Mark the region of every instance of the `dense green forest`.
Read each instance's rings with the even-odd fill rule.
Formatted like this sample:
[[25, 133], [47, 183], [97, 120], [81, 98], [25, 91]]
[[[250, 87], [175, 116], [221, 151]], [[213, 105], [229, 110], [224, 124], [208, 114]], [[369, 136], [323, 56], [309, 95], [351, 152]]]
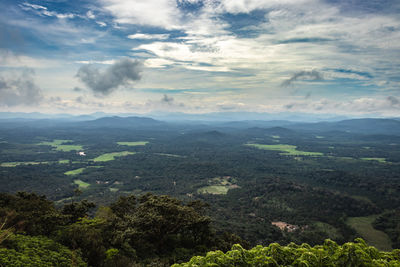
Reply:
[[[47, 196], [42, 208], [51, 212], [44, 217], [31, 215], [33, 226], [25, 225], [22, 232], [15, 231], [5, 244], [11, 248], [24, 240], [20, 235], [44, 236], [62, 245], [55, 251], [87, 261], [88, 257], [78, 250], [78, 243], [67, 243], [74, 231], [90, 233], [94, 236], [105, 229], [104, 220], [110, 223], [108, 215], [114, 218], [117, 211], [112, 209], [114, 203], [135, 195], [135, 205], [140, 206], [141, 200], [149, 191], [154, 196], [169, 195], [184, 206], [190, 203], [203, 203], [209, 207], [192, 207], [206, 220], [213, 237], [205, 243], [194, 246], [184, 245], [186, 241], [178, 240], [178, 251], [158, 251], [161, 245], [143, 250], [150, 255], [142, 256], [140, 249], [130, 244], [137, 256], [129, 254], [130, 249], [116, 242], [99, 245], [104, 259], [115, 253], [140, 261], [156, 257], [169, 262], [174, 262], [168, 255], [177, 255], [173, 259], [188, 260], [191, 255], [215, 249], [226, 250], [239, 241], [245, 246], [268, 245], [276, 241], [282, 245], [307, 243], [312, 246], [320, 244], [329, 238], [341, 245], [361, 236], [368, 244], [387, 251], [398, 248], [400, 232], [398, 208], [400, 204], [400, 137], [393, 119], [385, 129], [386, 120], [358, 121], [334, 123], [299, 124], [284, 122], [283, 127], [276, 127], [279, 122], [185, 123], [168, 123], [142, 118], [104, 118], [86, 122], [54, 122], [50, 121], [0, 122], [0, 179], [2, 192], [14, 194], [23, 191]], [[2, 220], [7, 217], [6, 227], [17, 229], [21, 221], [31, 221], [24, 217], [14, 216], [3, 211]], [[48, 244], [43, 239], [30, 241]], [[33, 223], [40, 218], [45, 221]]]
[[204, 214], [205, 204], [199, 201], [193, 201], [186, 203], [166, 195], [158, 196], [149, 193], [138, 197], [132, 195], [120, 198], [109, 206], [101, 206], [93, 217], [89, 217], [89, 211], [95, 207], [93, 203], [86, 201], [68, 203], [57, 209], [52, 201], [32, 193], [20, 192], [15, 195], [5, 194], [0, 194], [0, 216], [3, 220], [0, 231], [0, 266], [128, 266], [136, 264], [152, 264], [158, 266], [167, 266], [173, 263], [188, 259], [194, 255], [201, 255], [211, 249], [227, 250], [236, 242], [248, 247], [247, 242], [230, 233], [217, 233], [211, 225], [211, 219]]
[[[3, 220], [0, 230], [0, 266], [159, 266], [166, 266], [187, 261], [194, 256], [188, 263], [177, 264], [173, 266], [339, 266], [400, 266], [400, 249], [389, 252], [383, 252], [366, 244], [364, 240], [358, 238], [355, 243], [346, 243], [341, 246], [328, 238], [323, 244], [312, 247], [308, 244], [297, 245], [292, 242], [285, 247], [273, 242], [267, 247], [258, 246], [247, 251], [248, 243], [232, 233], [218, 233], [211, 225], [211, 218], [204, 215], [205, 203], [194, 201], [186, 203], [166, 195], [158, 196], [148, 193], [138, 197], [132, 195], [120, 198], [109, 206], [103, 206], [98, 209], [95, 216], [89, 217], [89, 211], [96, 206], [88, 201], [72, 202], [57, 209], [52, 201], [32, 193], [20, 192], [15, 195], [0, 193], [0, 216]], [[212, 253], [208, 250], [218, 250]]]

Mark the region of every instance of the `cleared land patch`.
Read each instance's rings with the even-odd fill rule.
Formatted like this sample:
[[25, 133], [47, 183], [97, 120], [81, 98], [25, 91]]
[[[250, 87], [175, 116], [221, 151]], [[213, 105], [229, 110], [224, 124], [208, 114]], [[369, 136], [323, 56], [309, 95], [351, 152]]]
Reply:
[[50, 146], [54, 149], [58, 151], [62, 151], [67, 152], [74, 151], [83, 150], [83, 147], [80, 145], [65, 145], [65, 143], [69, 143], [74, 141], [70, 140], [65, 140], [57, 139], [50, 142], [42, 142], [37, 144], [37, 145], [41, 145]]
[[149, 143], [148, 141], [136, 141], [134, 142], [117, 142], [118, 145], [127, 146], [143, 146]]
[[20, 165], [33, 165], [44, 164], [48, 164], [49, 162], [45, 161], [47, 162], [5, 162], [0, 164], [1, 167], [16, 167]]
[[391, 242], [387, 234], [382, 231], [377, 230], [372, 227], [372, 222], [376, 219], [377, 215], [373, 215], [365, 217], [348, 217], [347, 224], [355, 229], [360, 236], [370, 245], [374, 246], [379, 249], [386, 251], [392, 251]]
[[81, 174], [86, 168], [79, 168], [77, 169], [65, 172], [64, 174], [70, 176]]
[[381, 163], [387, 163], [386, 158], [361, 158], [361, 160], [368, 161], [377, 161]]
[[319, 152], [311, 152], [296, 150], [297, 146], [284, 144], [271, 145], [257, 144], [246, 144], [246, 146], [254, 147], [259, 149], [268, 150], [278, 151], [282, 151], [281, 155], [301, 156], [323, 156], [323, 153]]
[[83, 181], [79, 179], [75, 180], [74, 179], [74, 183], [78, 185], [80, 187], [78, 188], [84, 189], [88, 188], [90, 185], [90, 184]]
[[130, 155], [136, 154], [135, 152], [125, 151], [121, 151], [123, 152], [118, 152], [106, 153], [99, 156], [93, 159], [94, 162], [102, 162], [111, 161], [115, 159], [116, 157], [120, 157]]
[[202, 194], [227, 194], [227, 192], [231, 189], [235, 188], [239, 188], [239, 186], [235, 184], [236, 180], [236, 179], [229, 176], [224, 176], [226, 177], [216, 177], [209, 180], [208, 181], [209, 186], [206, 186], [202, 187], [197, 190], [197, 193]]
[[81, 174], [85, 169], [92, 168], [101, 168], [104, 166], [90, 166], [86, 167], [80, 168], [65, 172], [64, 174], [70, 176]]

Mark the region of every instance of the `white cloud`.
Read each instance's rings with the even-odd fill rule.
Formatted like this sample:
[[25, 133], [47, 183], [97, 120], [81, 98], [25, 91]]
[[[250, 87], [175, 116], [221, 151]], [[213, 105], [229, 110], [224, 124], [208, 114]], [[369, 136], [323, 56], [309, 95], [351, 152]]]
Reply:
[[136, 39], [149, 40], [153, 39], [164, 40], [169, 38], [169, 34], [146, 34], [138, 33], [136, 34], [128, 35], [127, 37], [130, 39]]
[[179, 18], [180, 14], [175, 0], [138, 0], [134, 1], [126, 0], [100, 0], [103, 4], [104, 9], [113, 15], [117, 23], [126, 24], [134, 24], [165, 28], [167, 29], [180, 28], [179, 23]]
[[108, 25], [104, 22], [100, 21], [96, 21], [97, 24], [101, 27], [105, 27]]
[[242, 13], [248, 13], [255, 10], [264, 9], [280, 6], [293, 5], [303, 5], [307, 3], [311, 5], [313, 1], [315, 3], [318, 1], [312, 0], [221, 0], [218, 9], [222, 12], [235, 13], [233, 14]]
[[59, 19], [64, 19], [68, 18], [71, 19], [77, 16], [76, 14], [68, 13], [60, 13], [53, 11], [49, 11], [47, 7], [42, 6], [28, 3], [29, 2], [24, 2], [20, 7], [24, 10], [28, 11], [32, 11], [39, 15], [44, 16], [52, 17], [56, 17]]
[[96, 17], [90, 9], [89, 12], [88, 10], [86, 14], [87, 18], [91, 19], [95, 19]]

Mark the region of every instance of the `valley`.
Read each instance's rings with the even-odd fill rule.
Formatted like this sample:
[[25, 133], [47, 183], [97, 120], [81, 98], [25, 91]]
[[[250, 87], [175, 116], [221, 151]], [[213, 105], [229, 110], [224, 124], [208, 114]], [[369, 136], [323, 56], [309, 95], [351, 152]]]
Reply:
[[[393, 133], [393, 125], [387, 134], [378, 133], [373, 124], [370, 135], [364, 124], [362, 129], [338, 121], [338, 127], [315, 124], [310, 124], [308, 129], [304, 129], [304, 124], [294, 124], [270, 127], [268, 121], [263, 128], [261, 122], [213, 123], [191, 124], [182, 122], [168, 123], [154, 120], [130, 117], [132, 118], [106, 118], [84, 122], [73, 122], [43, 127], [39, 122], [31, 121], [24, 131], [19, 131], [20, 124], [0, 128], [0, 171], [1, 191], [11, 193], [25, 191], [43, 194], [60, 205], [69, 201], [86, 199], [100, 206], [107, 205], [122, 196], [141, 195], [150, 192], [159, 195], [170, 195], [185, 201], [201, 200], [209, 205], [207, 212], [217, 230], [233, 232], [253, 245], [275, 242], [286, 244], [290, 242], [318, 244], [328, 237], [341, 244], [361, 236], [384, 251], [395, 246], [387, 238], [377, 237], [381, 241], [375, 242], [371, 236], [385, 234], [373, 228], [373, 222], [386, 211], [395, 211], [400, 205], [400, 136]], [[291, 231], [280, 229], [275, 222], [283, 222], [288, 225], [296, 225]], [[356, 218], [372, 218], [367, 222]]]

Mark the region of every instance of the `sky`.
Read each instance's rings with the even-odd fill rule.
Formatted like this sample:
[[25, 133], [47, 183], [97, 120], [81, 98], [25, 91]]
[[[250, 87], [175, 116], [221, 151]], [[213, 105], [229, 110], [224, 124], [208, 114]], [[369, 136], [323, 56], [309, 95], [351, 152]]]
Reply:
[[391, 117], [400, 115], [400, 1], [396, 0], [95, 0], [72, 1], [62, 0], [0, 0], [0, 112], [30, 112], [82, 114], [99, 111], [113, 113], [185, 112], [190, 113], [230, 112], [301, 113]]

